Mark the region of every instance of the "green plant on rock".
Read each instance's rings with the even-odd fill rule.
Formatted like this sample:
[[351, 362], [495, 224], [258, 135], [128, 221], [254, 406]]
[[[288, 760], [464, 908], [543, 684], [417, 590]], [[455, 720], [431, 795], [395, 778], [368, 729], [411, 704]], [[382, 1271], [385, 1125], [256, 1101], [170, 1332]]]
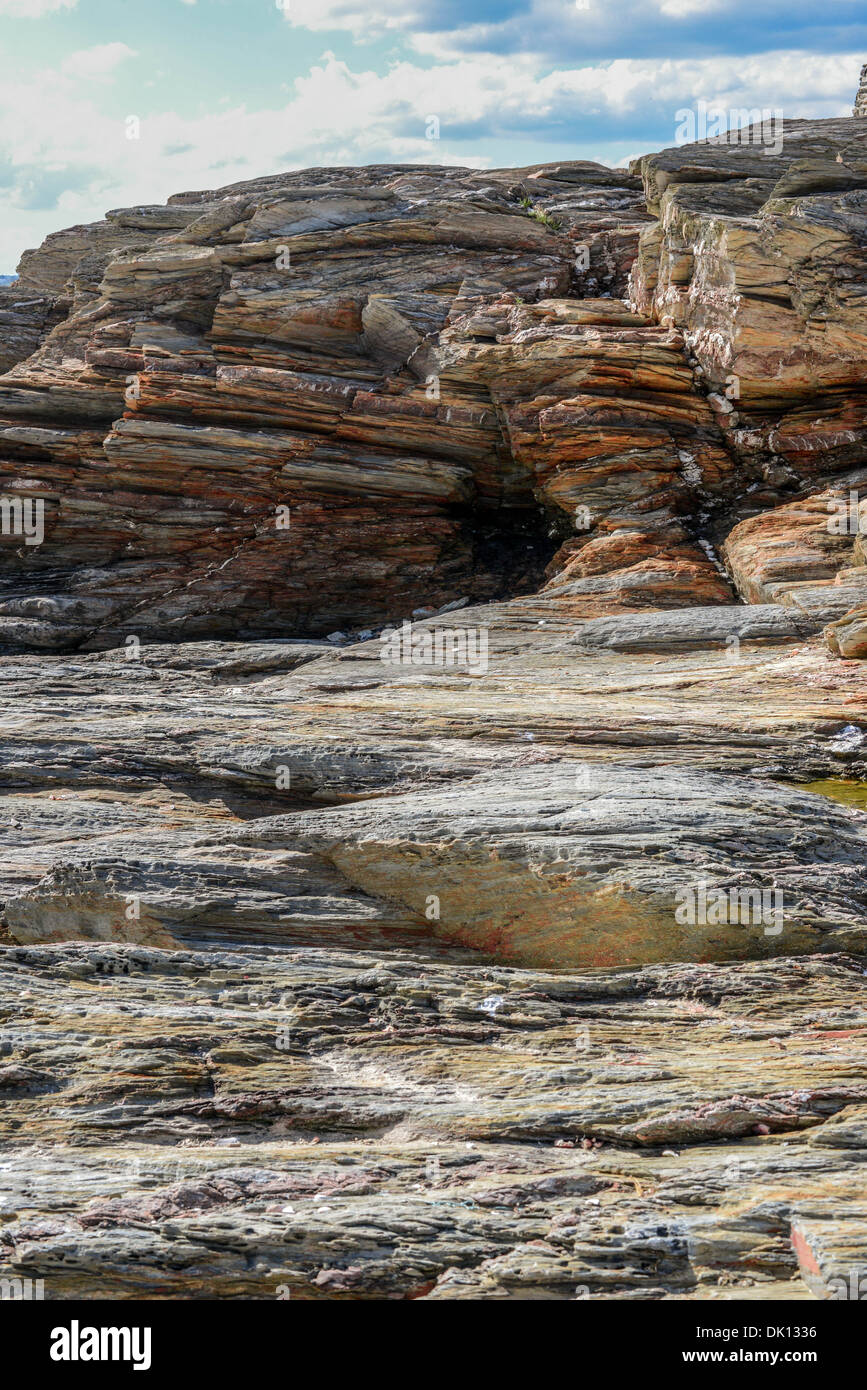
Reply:
[[546, 211], [533, 205], [529, 198], [521, 198], [521, 205], [525, 210], [529, 216], [546, 226], [552, 230], [559, 230], [562, 226], [560, 219], [554, 218]]

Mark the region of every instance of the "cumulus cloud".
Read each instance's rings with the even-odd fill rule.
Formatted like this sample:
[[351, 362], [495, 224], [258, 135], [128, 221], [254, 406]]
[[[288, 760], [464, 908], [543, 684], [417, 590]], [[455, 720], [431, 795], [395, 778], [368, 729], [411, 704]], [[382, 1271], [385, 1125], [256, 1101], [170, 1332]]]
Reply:
[[[776, 51], [759, 57], [667, 60], [631, 59], [544, 71], [531, 55], [481, 54], [429, 66], [413, 61], [396, 62], [384, 73], [355, 69], [329, 53], [294, 83], [288, 102], [278, 108], [254, 111], [241, 104], [189, 118], [172, 112], [141, 116], [140, 139], [128, 139], [125, 119], [107, 115], [97, 102], [101, 89], [65, 69], [7, 82], [0, 91], [0, 186], [7, 188], [0, 234], [0, 270], [10, 270], [24, 246], [62, 226], [99, 217], [106, 208], [162, 200], [175, 191], [203, 189], [289, 168], [386, 162], [461, 164], [482, 167], [544, 158], [545, 145], [566, 146], [574, 156], [618, 160], [626, 150], [657, 149], [676, 142], [679, 111], [700, 101], [729, 108], [781, 108], [786, 116], [848, 115], [861, 59], [860, 52], [823, 56]], [[109, 44], [90, 51], [94, 65], [108, 70], [128, 56]], [[425, 138], [431, 115], [440, 121], [440, 140]], [[536, 149], [523, 161], [514, 152], [528, 149], [532, 138]]]
[[0, 0], [0, 17], [19, 18], [39, 18], [45, 15], [60, 10], [76, 8], [78, 0]]
[[430, 6], [408, 0], [375, 0], [368, 6], [360, 4], [358, 0], [275, 0], [291, 25], [314, 31], [348, 31], [357, 37], [371, 37], [389, 31], [423, 29], [429, 22]]
[[551, 63], [580, 63], [629, 54], [678, 58], [689, 54], [757, 52], [785, 47], [830, 53], [867, 45], [867, 15], [860, 0], [827, 0], [818, 16], [814, 0], [747, 0], [412, 0], [373, 0], [367, 9], [357, 0], [287, 0], [285, 15], [290, 24], [310, 31], [348, 31], [356, 42], [390, 34], [399, 37], [415, 51], [442, 60], [473, 53], [535, 54]]

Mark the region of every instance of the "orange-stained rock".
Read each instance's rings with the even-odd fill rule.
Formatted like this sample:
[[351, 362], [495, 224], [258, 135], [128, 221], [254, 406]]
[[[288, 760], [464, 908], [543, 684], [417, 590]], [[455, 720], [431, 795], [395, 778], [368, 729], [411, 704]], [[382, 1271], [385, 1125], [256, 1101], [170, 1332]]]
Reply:
[[867, 659], [867, 602], [852, 609], [841, 618], [827, 626], [824, 631], [824, 638], [831, 652], [846, 659]]
[[[301, 635], [370, 628], [463, 598], [486, 600], [539, 588], [545, 563], [572, 526], [576, 505], [588, 506], [596, 520], [663, 527], [669, 514], [696, 510], [695, 487], [716, 486], [730, 468], [712, 413], [695, 389], [678, 340], [611, 297], [569, 298], [574, 293], [622, 291], [645, 213], [636, 176], [579, 163], [479, 174], [459, 169], [401, 166], [288, 174], [174, 198], [165, 206], [115, 211], [95, 228], [59, 232], [22, 259], [20, 288], [54, 295], [45, 340], [0, 383], [0, 488], [18, 504], [43, 504], [45, 539], [31, 548], [15, 532], [0, 537], [0, 643], [48, 648], [101, 648], [137, 639]], [[654, 581], [643, 574], [626, 579], [614, 607], [652, 603]], [[11, 362], [37, 344], [30, 326], [10, 340]], [[659, 601], [669, 602], [680, 572], [666, 563]], [[581, 611], [607, 613], [612, 605], [603, 593]]]
[[856, 564], [855, 545], [859, 515], [857, 506], [850, 508], [850, 493], [857, 493], [857, 483], [867, 481], [867, 475], [858, 474], [840, 484], [797, 499], [780, 507], [760, 513], [737, 524], [726, 539], [723, 553], [739, 592], [748, 603], [779, 603], [801, 583], [831, 582], [843, 571]]

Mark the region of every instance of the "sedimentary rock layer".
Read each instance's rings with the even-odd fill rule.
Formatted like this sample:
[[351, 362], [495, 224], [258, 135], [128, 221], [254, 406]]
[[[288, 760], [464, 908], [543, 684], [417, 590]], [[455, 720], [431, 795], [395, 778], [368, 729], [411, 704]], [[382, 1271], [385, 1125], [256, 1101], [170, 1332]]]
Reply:
[[[862, 818], [823, 799], [780, 786], [772, 778], [815, 779], [863, 770], [866, 677], [834, 662], [821, 646], [760, 617], [786, 608], [695, 609], [699, 623], [685, 635], [679, 613], [592, 620], [579, 633], [519, 623], [524, 611], [516, 604], [451, 614], [487, 632], [486, 670], [391, 663], [378, 639], [340, 652], [313, 644], [278, 643], [228, 648], [215, 644], [143, 648], [135, 661], [113, 655], [0, 658], [8, 714], [0, 736], [6, 770], [5, 922], [17, 940], [47, 941], [77, 936], [164, 946], [208, 941], [390, 939], [422, 931], [533, 963], [607, 964], [683, 958], [720, 959], [814, 949], [859, 949], [867, 919]], [[678, 921], [678, 895], [701, 883], [710, 889], [779, 892], [781, 919]], [[750, 615], [733, 650], [731, 629], [713, 629], [714, 615]]]
[[863, 120], [785, 123], [779, 146], [715, 140], [645, 158], [630, 174], [580, 162], [484, 172], [424, 166], [305, 171], [190, 193], [58, 233], [26, 258], [0, 306], [0, 632], [0, 1278], [44, 1279], [46, 1298], [672, 1299], [837, 1297], [864, 1259], [867, 678], [867, 552], [863, 549], [866, 139]]
[[[4, 525], [0, 636], [7, 643], [42, 646], [111, 646], [130, 634], [145, 638], [321, 632], [400, 617], [418, 605], [535, 587], [554, 548], [531, 464], [512, 452], [507, 420], [481, 379], [440, 379], [435, 356], [446, 324], [466, 324], [464, 353], [479, 335], [472, 311], [505, 295], [500, 317], [522, 301], [584, 289], [622, 290], [645, 214], [636, 177], [579, 163], [478, 176], [454, 169], [396, 167], [308, 172], [172, 199], [169, 205], [111, 212], [104, 224], [59, 233], [25, 258], [10, 300], [39, 295], [27, 321], [6, 336], [9, 359], [23, 359], [0, 388], [0, 484], [11, 500], [44, 506], [44, 541], [32, 547]], [[648, 367], [642, 368], [643, 342], [609, 329], [613, 365], [650, 376], [657, 331], [646, 325]], [[562, 349], [583, 377], [588, 353], [566, 341]], [[540, 370], [545, 380], [558, 373], [556, 340]], [[554, 324], [548, 336], [605, 336]], [[689, 374], [680, 369], [680, 392], [692, 393]], [[522, 394], [532, 400], [535, 387], [529, 373]], [[572, 522], [551, 502], [567, 533]], [[37, 320], [45, 339], [34, 353]]]
[[[20, 282], [7, 290], [6, 364], [21, 359], [0, 383], [0, 478], [6, 503], [0, 559], [0, 638], [10, 646], [96, 648], [149, 639], [355, 632], [466, 597], [479, 601], [538, 588], [548, 562], [548, 596], [576, 616], [732, 602], [718, 550], [733, 525], [862, 462], [865, 257], [861, 205], [867, 194], [867, 135], [855, 120], [784, 123], [777, 145], [714, 140], [646, 157], [631, 175], [584, 163], [478, 173], [430, 166], [308, 171], [174, 197], [167, 206], [113, 211], [102, 224], [60, 232], [22, 260]], [[25, 537], [23, 507], [41, 506], [41, 543]]]
[[864, 1000], [860, 967], [846, 957], [723, 967], [658, 967], [637, 972], [547, 975], [392, 951], [377, 955], [329, 950], [185, 953], [88, 945], [7, 949], [0, 959], [2, 1133], [8, 1156], [0, 1176], [0, 1275], [41, 1280], [49, 1298], [561, 1299], [831, 1297], [863, 1240]]

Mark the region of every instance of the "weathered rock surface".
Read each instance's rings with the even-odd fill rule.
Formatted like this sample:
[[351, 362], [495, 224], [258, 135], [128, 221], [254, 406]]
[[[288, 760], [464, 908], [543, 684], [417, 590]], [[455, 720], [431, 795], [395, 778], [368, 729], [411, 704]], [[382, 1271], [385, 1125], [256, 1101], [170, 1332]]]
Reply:
[[835, 622], [828, 625], [824, 632], [826, 642], [832, 652], [848, 659], [860, 659], [867, 656], [867, 604], [863, 604], [852, 609]]
[[[644, 158], [632, 175], [580, 163], [477, 174], [459, 169], [401, 166], [282, 175], [109, 214], [103, 223], [58, 233], [23, 259], [4, 350], [19, 363], [0, 384], [0, 483], [7, 498], [44, 505], [44, 540], [32, 545], [6, 524], [0, 550], [0, 640], [29, 648], [111, 647], [125, 641], [238, 635], [247, 639], [365, 629], [464, 597], [481, 601], [539, 588], [548, 561], [548, 595], [577, 617], [732, 602], [717, 550], [738, 521], [784, 503], [788, 492], [861, 463], [865, 441], [863, 392], [865, 256], [861, 204], [867, 195], [867, 135], [855, 120], [784, 123], [777, 146], [711, 141]], [[627, 308], [620, 295], [643, 227]]]
[[714, 141], [647, 156], [630, 174], [579, 162], [485, 173], [429, 166], [303, 171], [180, 196], [58, 233], [26, 258], [0, 305], [0, 494], [0, 1278], [44, 1278], [46, 1298], [802, 1299], [836, 1297], [867, 1264], [864, 1182], [867, 1002], [867, 688], [863, 538], [867, 149], [864, 121], [785, 122], [779, 149]]
[[727, 438], [731, 451], [753, 470], [799, 479], [854, 466], [863, 461], [865, 408], [863, 373], [867, 328], [865, 297], [867, 178], [867, 130], [859, 119], [775, 123], [772, 132], [751, 126], [734, 142], [722, 137], [648, 156], [638, 162], [650, 207], [660, 219], [644, 233], [632, 278], [632, 295], [639, 311], [660, 315], [682, 330], [690, 352], [727, 416]]
[[0, 285], [0, 370], [4, 373], [37, 350], [41, 342], [53, 325], [63, 317], [64, 310], [53, 295], [39, 293], [29, 287], [23, 288], [20, 281], [10, 285]]
[[[383, 663], [377, 640], [342, 650], [306, 643], [156, 645], [138, 652], [0, 658], [4, 694], [3, 899], [15, 937], [102, 937], [98, 941], [0, 947], [0, 1250], [0, 1278], [44, 1279], [46, 1297], [411, 1298], [805, 1298], [834, 1296], [863, 1249], [864, 960], [791, 952], [861, 937], [864, 815], [770, 782], [767, 775], [862, 775], [867, 709], [862, 668], [833, 662], [815, 638], [744, 640], [735, 663], [719, 637], [660, 655], [611, 651], [604, 660], [575, 646], [573, 623], [551, 627], [526, 600], [440, 619], [491, 624], [487, 674]], [[753, 965], [658, 965], [583, 974], [508, 967], [489, 954], [516, 950], [518, 892], [570, 905], [556, 885], [577, 868], [600, 892], [629, 878], [635, 899], [625, 934], [651, 944], [646, 903], [668, 891], [657, 925], [673, 953], [672, 889], [681, 882], [785, 884], [781, 936], [725, 925], [693, 928], [705, 940], [738, 934], [766, 958]], [[552, 952], [549, 910], [518, 951]], [[631, 948], [622, 931], [606, 944], [596, 921], [595, 962]], [[441, 897], [439, 923], [425, 917], [423, 888]]]
[[370, 954], [322, 949], [167, 953], [139, 947], [70, 945], [7, 949], [0, 957], [2, 1133], [6, 1155], [0, 1173], [0, 1277], [43, 1278], [48, 1298], [650, 1298], [826, 1298], [864, 1248], [863, 1160], [867, 1106], [863, 1051], [867, 1017], [861, 967], [847, 957], [554, 975], [431, 958], [421, 949]]
[[[466, 358], [481, 333], [517, 331], [516, 304], [577, 289], [622, 292], [645, 214], [636, 177], [579, 163], [478, 176], [459, 169], [405, 166], [306, 172], [173, 199], [168, 206], [116, 211], [94, 228], [70, 228], [23, 258], [16, 294], [51, 294], [64, 309], [61, 322], [0, 386], [0, 487], [18, 501], [39, 499], [45, 507], [44, 542], [31, 548], [5, 527], [0, 570], [0, 641], [36, 647], [113, 646], [126, 637], [266, 636], [364, 627], [428, 604], [536, 587], [553, 549], [546, 508], [566, 535], [573, 528], [561, 505], [538, 493], [531, 460], [513, 455], [508, 421], [476, 372], [438, 373], [439, 335], [454, 323], [457, 337], [449, 352]], [[681, 393], [692, 394], [690, 374], [651, 324], [636, 332], [605, 326], [613, 305], [607, 299], [589, 326], [552, 317], [537, 367], [525, 373], [521, 396], [530, 404], [553, 377], [593, 375], [587, 344], [608, 333], [613, 372], [647, 378], [648, 390], [666, 390], [665, 373], [679, 372]], [[24, 328], [8, 336], [9, 361], [33, 347]], [[672, 433], [655, 432], [677, 471]], [[709, 427], [699, 420], [673, 426], [688, 437]]]
[[[103, 808], [73, 803], [65, 808], [64, 829], [83, 811], [88, 819], [78, 845], [58, 843], [49, 824], [26, 858], [52, 862], [45, 879], [6, 901], [7, 928], [18, 941], [51, 941], [74, 936], [168, 946], [204, 940], [329, 939], [333, 934], [406, 931], [434, 919], [436, 934], [526, 964], [596, 966], [670, 960], [715, 960], [815, 950], [867, 950], [867, 827], [818, 797], [703, 772], [550, 762], [451, 781], [447, 788], [370, 801], [337, 810], [257, 818], [248, 826], [205, 832], [163, 824], [126, 828], [112, 809], [107, 830], [99, 826]], [[754, 913], [707, 913], [708, 920], [683, 921], [677, 895], [700, 883], [705, 893], [758, 893]]]

